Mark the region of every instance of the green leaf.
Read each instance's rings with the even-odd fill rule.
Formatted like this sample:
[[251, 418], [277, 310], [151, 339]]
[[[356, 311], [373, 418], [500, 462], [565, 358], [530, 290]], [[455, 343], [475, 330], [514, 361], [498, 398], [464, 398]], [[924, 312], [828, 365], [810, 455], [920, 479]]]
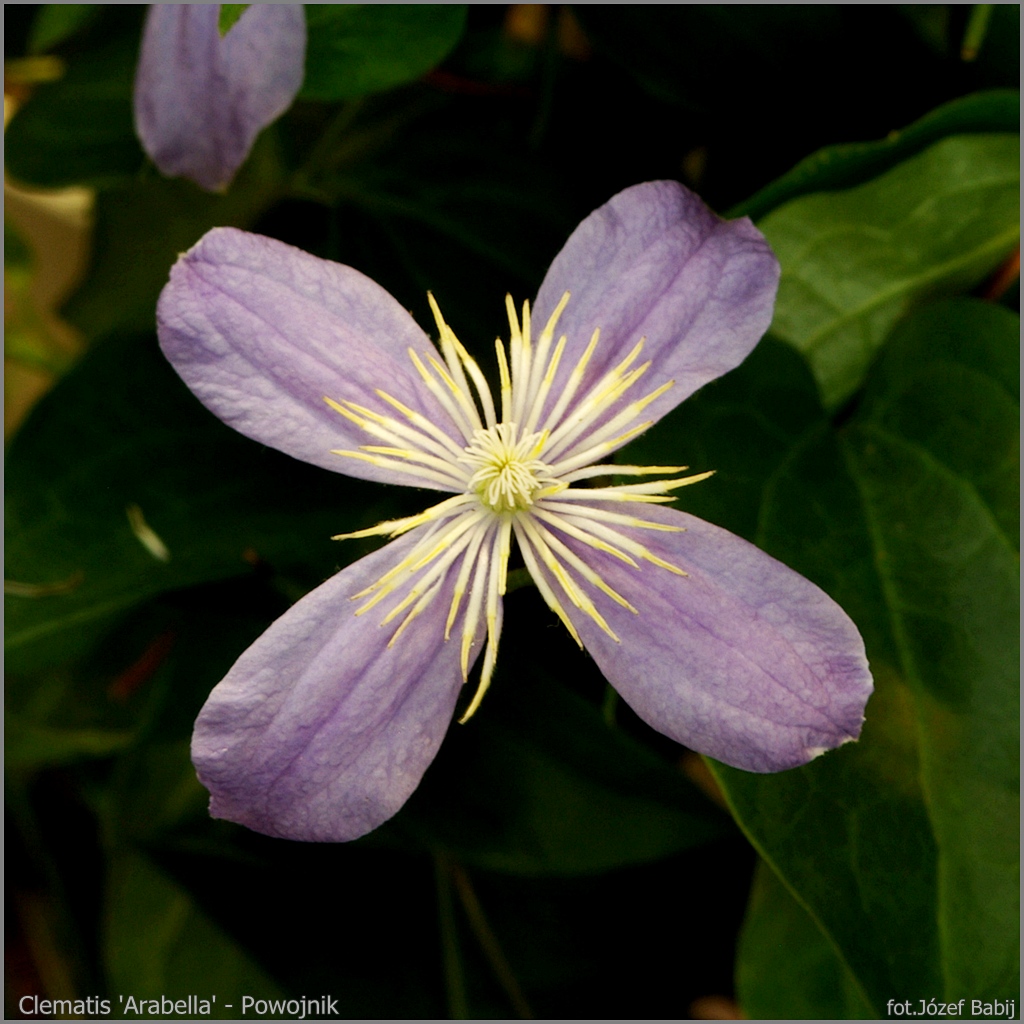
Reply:
[[1004, 308], [972, 299], [957, 299], [926, 306], [897, 326], [874, 376], [865, 414], [886, 431], [911, 440], [955, 474], [969, 482], [991, 511], [1008, 544], [1019, 545], [1019, 318]]
[[40, 85], [12, 120], [5, 134], [5, 161], [8, 174], [21, 183], [50, 188], [82, 184], [103, 185], [137, 175], [146, 161], [133, 127], [132, 90], [138, 51], [138, 37], [117, 37], [100, 48], [81, 54], [71, 63], [65, 75], [55, 82]]
[[737, 953], [737, 994], [741, 1007], [748, 1018], [766, 1020], [789, 1019], [827, 1020], [872, 1019], [875, 1015], [858, 990], [857, 984], [813, 920], [765, 864], [761, 862], [757, 871]]
[[108, 729], [46, 728], [24, 720], [8, 712], [5, 718], [5, 744], [4, 759], [7, 770], [32, 769], [45, 765], [70, 763], [85, 758], [106, 757], [128, 746], [134, 737], [133, 731]]
[[[796, 771], [761, 778], [715, 765], [735, 815], [765, 858], [817, 921], [861, 986], [876, 1015], [896, 992], [900, 998], [1013, 998], [1018, 958], [1017, 908], [1018, 561], [992, 509], [1007, 505], [1008, 472], [987, 473], [962, 464], [962, 452], [990, 447], [999, 466], [1017, 434], [1016, 416], [992, 415], [991, 404], [1008, 401], [1017, 334], [1006, 330], [1002, 311], [984, 311], [977, 302], [963, 301], [917, 312], [894, 335], [870, 383], [861, 413], [838, 437], [822, 429], [811, 433], [776, 474], [761, 510], [761, 546], [823, 586], [850, 612], [865, 638], [876, 686], [861, 740]], [[954, 423], [972, 435], [939, 458], [929, 448], [948, 433], [950, 377], [966, 382]], [[922, 402], [922, 389], [943, 380], [935, 402]], [[932, 331], [941, 317], [950, 330]]]
[[44, 587], [39, 596], [7, 596], [7, 668], [23, 672], [66, 661], [92, 648], [108, 626], [131, 607], [168, 590], [252, 572], [255, 561], [301, 571], [298, 595], [330, 574], [339, 562], [363, 553], [357, 544], [343, 548], [328, 539], [335, 533], [384, 518], [392, 511], [384, 490], [305, 465], [254, 444], [219, 423], [186, 391], [149, 336], [115, 339], [99, 344], [39, 405], [12, 444], [7, 463], [7, 575], [19, 584]]
[[32, 54], [44, 53], [68, 39], [91, 21], [98, 13], [98, 4], [45, 4], [40, 6], [32, 28], [28, 44], [28, 52]]
[[853, 467], [869, 510], [877, 560], [905, 670], [914, 691], [921, 740], [922, 780], [939, 852], [938, 907], [947, 998], [969, 991], [983, 997], [1005, 997], [1015, 983], [1019, 965], [1018, 923], [1019, 791], [1019, 644], [1019, 573], [1015, 555], [970, 484], [946, 471], [918, 447], [873, 428], [853, 437]]
[[960, 292], [976, 284], [998, 266], [1019, 240], [1019, 137], [1007, 135], [950, 136], [872, 181], [844, 192], [820, 193], [796, 199], [767, 215], [760, 225], [783, 266], [772, 331], [807, 355], [827, 406], [834, 406], [855, 391], [887, 333], [906, 310], [928, 296]]
[[317, 4], [306, 6], [308, 33], [305, 82], [300, 96], [307, 99], [330, 100], [347, 99], [385, 90], [416, 79], [439, 63], [454, 47], [465, 29], [466, 5], [383, 5], [361, 4], [343, 5]]
[[932, 111], [902, 131], [894, 131], [884, 139], [865, 143], [849, 143], [826, 147], [805, 158], [788, 172], [730, 211], [730, 217], [749, 216], [756, 221], [783, 204], [801, 196], [817, 192], [852, 188], [874, 178], [947, 136], [981, 133], [1017, 132], [1020, 119], [1020, 95], [1018, 90], [998, 89], [973, 94], [953, 100]]
[[[936, 851], [919, 782], [911, 697], [904, 683], [894, 671], [872, 655], [876, 686], [860, 743], [829, 754], [812, 765], [776, 776], [757, 777], [712, 763], [712, 769], [723, 788], [733, 813], [762, 856], [793, 890], [840, 953], [877, 1017], [894, 991], [908, 999], [929, 998], [942, 989], [939, 936], [935, 919]], [[892, 877], [900, 872], [899, 892], [893, 890]]]
[[879, 574], [884, 586], [903, 667], [913, 688], [921, 737], [922, 781], [939, 850], [939, 920], [947, 998], [975, 992], [978, 998], [1005, 998], [1019, 979], [1019, 563], [1015, 552], [970, 481], [951, 472], [917, 444], [870, 425], [851, 437], [851, 465], [868, 509]]
[[245, 10], [252, 5], [244, 4], [221, 4], [220, 9], [218, 23], [218, 29], [221, 36], [225, 36], [232, 27], [239, 19]]
[[[143, 615], [120, 630], [110, 642], [98, 644], [94, 656], [72, 670], [64, 666], [28, 675], [9, 670], [6, 680], [5, 697], [7, 732], [5, 759], [9, 767], [31, 769], [47, 764], [67, 764], [82, 760], [107, 757], [132, 745], [159, 704], [149, 682], [159, 671], [173, 643], [173, 633], [151, 615]], [[18, 598], [10, 597], [7, 611], [9, 623], [17, 621]], [[20, 668], [17, 656], [9, 660], [11, 668]]]
[[[104, 956], [110, 984], [113, 1015], [121, 1018], [184, 1017], [210, 1016], [220, 1019], [242, 1019], [242, 995], [260, 999], [281, 999], [283, 994], [274, 981], [196, 904], [190, 895], [143, 854], [124, 848], [112, 856], [107, 887], [104, 938]], [[151, 1005], [149, 1001], [189, 999], [209, 1001], [209, 1008], [204, 1012], [197, 1001], [190, 1011]], [[282, 1017], [295, 1015], [278, 1013], [267, 1016]], [[134, 1012], [128, 998], [136, 999]]]

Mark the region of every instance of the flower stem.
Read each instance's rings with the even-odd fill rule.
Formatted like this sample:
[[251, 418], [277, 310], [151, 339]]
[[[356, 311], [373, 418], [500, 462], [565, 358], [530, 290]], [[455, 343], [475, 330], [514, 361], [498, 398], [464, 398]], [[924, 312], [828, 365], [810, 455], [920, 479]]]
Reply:
[[602, 704], [602, 717], [606, 725], [610, 728], [616, 728], [616, 712], [618, 701], [618, 692], [610, 685], [606, 685], [604, 697]]
[[961, 47], [961, 59], [965, 62], [970, 62], [976, 59], [985, 40], [994, 4], [974, 4], [970, 13]]
[[481, 905], [465, 868], [451, 860], [448, 865], [450, 876], [472, 930], [498, 981], [508, 997], [519, 1019], [535, 1019], [532, 1011], [494, 933], [488, 924]]
[[469, 1019], [470, 1015], [466, 992], [465, 979], [459, 949], [452, 892], [451, 873], [446, 856], [442, 853], [434, 853], [435, 876], [438, 898], [438, 910], [444, 974], [449, 1019]]

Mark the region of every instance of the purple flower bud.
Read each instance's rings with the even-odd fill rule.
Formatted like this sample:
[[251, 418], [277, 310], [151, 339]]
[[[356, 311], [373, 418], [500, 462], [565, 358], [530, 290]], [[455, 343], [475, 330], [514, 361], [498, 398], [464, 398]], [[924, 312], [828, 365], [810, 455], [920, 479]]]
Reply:
[[147, 18], [136, 77], [134, 99], [136, 128], [144, 149], [164, 175], [187, 177], [209, 191], [225, 189], [247, 156], [259, 132], [289, 108], [303, 82], [306, 35], [303, 5], [251, 4], [223, 37], [218, 28], [220, 4], [153, 4]]

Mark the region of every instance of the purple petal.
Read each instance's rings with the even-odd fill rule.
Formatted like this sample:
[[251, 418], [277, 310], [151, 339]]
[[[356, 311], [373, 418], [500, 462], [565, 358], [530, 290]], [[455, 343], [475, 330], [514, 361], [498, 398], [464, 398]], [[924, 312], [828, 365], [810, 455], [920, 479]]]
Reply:
[[586, 218], [576, 229], [550, 267], [533, 306], [534, 329], [540, 330], [566, 290], [572, 297], [559, 322], [557, 335], [567, 334], [567, 348], [551, 394], [556, 397], [594, 331], [601, 328], [601, 338], [584, 381], [584, 388], [621, 360], [643, 336], [646, 340], [641, 361], [652, 360], [651, 368], [628, 397], [640, 397], [671, 379], [676, 385], [646, 409], [645, 418], [658, 419], [700, 387], [742, 363], [770, 325], [780, 271], [778, 263], [763, 236], [748, 219], [723, 221], [710, 211], [697, 195], [673, 181], [656, 181], [627, 188]]
[[165, 175], [187, 177], [211, 192], [227, 185], [247, 156], [259, 132], [288, 108], [302, 85], [307, 29], [302, 5], [251, 4], [222, 39], [218, 27], [220, 4], [153, 4], [147, 17], [135, 85], [136, 128], [146, 151]]
[[635, 530], [629, 533], [658, 557], [690, 573], [684, 578], [645, 561], [638, 570], [567, 538], [563, 539], [639, 611], [635, 615], [598, 592], [593, 600], [621, 642], [617, 643], [571, 604], [564, 604], [588, 651], [627, 703], [651, 726], [688, 747], [746, 771], [769, 772], [794, 767], [859, 735], [872, 683], [860, 634], [843, 610], [817, 586], [747, 542], [711, 524], [670, 508], [621, 504], [616, 511], [686, 529], [682, 534]]
[[455, 427], [417, 375], [406, 351], [437, 352], [409, 314], [382, 288], [352, 268], [325, 261], [280, 242], [230, 228], [213, 229], [174, 265], [157, 307], [158, 334], [163, 352], [192, 391], [216, 416], [245, 435], [302, 460], [354, 477], [444, 490], [440, 485], [332, 453], [332, 449], [352, 449], [379, 442], [328, 406], [323, 399], [350, 400], [394, 416], [396, 411], [375, 396], [379, 387], [459, 438]]
[[367, 833], [395, 814], [419, 783], [446, 733], [462, 683], [458, 639], [443, 640], [448, 601], [442, 594], [412, 622], [392, 649], [386, 648], [398, 622], [380, 627], [388, 602], [358, 617], [350, 597], [375, 581], [400, 559], [420, 537], [417, 530], [346, 568], [304, 598], [278, 620], [241, 656], [223, 681], [213, 691], [196, 721], [191, 753], [201, 781], [211, 792], [210, 813], [269, 835], [302, 841], [347, 841]]

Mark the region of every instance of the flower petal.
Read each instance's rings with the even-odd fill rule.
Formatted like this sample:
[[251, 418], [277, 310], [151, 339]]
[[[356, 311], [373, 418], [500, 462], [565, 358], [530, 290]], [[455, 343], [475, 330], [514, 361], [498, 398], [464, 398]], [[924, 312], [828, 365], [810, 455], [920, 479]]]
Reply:
[[[793, 767], [858, 736], [872, 683], [860, 634], [843, 610], [817, 586], [747, 542], [719, 528], [674, 509], [645, 505], [640, 516], [645, 519], [684, 528], [686, 532], [629, 531], [653, 554], [690, 574], [683, 577], [645, 561], [636, 569], [563, 535], [562, 540], [600, 573], [606, 583], [637, 608], [636, 615], [599, 593], [592, 594], [596, 606], [620, 640], [618, 644], [572, 604], [564, 606], [587, 648], [607, 678], [637, 714], [657, 730], [695, 750], [748, 771], [769, 772]], [[601, 509], [637, 516], [636, 505], [602, 503]]]
[[[462, 683], [459, 640], [444, 641], [444, 623], [450, 602], [441, 596], [411, 622], [393, 648], [386, 647], [398, 623], [380, 626], [384, 613], [378, 608], [356, 617], [350, 597], [373, 583], [404, 556], [419, 537], [409, 535], [352, 564], [298, 602], [247, 650], [211, 694], [196, 722], [191, 752], [200, 780], [211, 792], [210, 813], [272, 836], [305, 841], [347, 841], [367, 833], [395, 814], [416, 787], [445, 735]], [[480, 629], [473, 658], [483, 647]]]
[[646, 340], [641, 361], [651, 360], [653, 365], [629, 397], [640, 397], [671, 379], [676, 384], [645, 410], [645, 418], [658, 419], [703, 385], [742, 363], [770, 325], [780, 271], [778, 263], [762, 234], [747, 219], [724, 221], [711, 212], [697, 195], [675, 181], [655, 181], [627, 188], [593, 213], [578, 226], [552, 264], [539, 291], [533, 310], [534, 329], [541, 329], [566, 290], [572, 294], [555, 333], [567, 335], [567, 345], [551, 395], [557, 396], [596, 327], [602, 333], [578, 395], [619, 361], [643, 336]]
[[135, 114], [137, 131], [146, 151], [165, 175], [188, 177], [211, 192], [227, 185], [247, 156], [259, 132], [289, 108], [303, 81], [306, 38], [305, 16], [301, 5], [268, 4], [250, 5], [222, 39], [218, 27], [220, 4], [153, 4], [147, 18], [135, 83]]
[[445, 490], [455, 489], [371, 463], [331, 453], [336, 449], [355, 449], [375, 439], [327, 405], [323, 399], [349, 400], [391, 416], [399, 415], [374, 393], [380, 387], [454, 437], [460, 437], [453, 423], [416, 374], [406, 350], [437, 355], [428, 338], [408, 314], [385, 290], [352, 268], [322, 260], [278, 241], [230, 228], [213, 229], [175, 263], [157, 306], [158, 333], [163, 352], [195, 395], [222, 420], [249, 437], [317, 466], [367, 479]]

